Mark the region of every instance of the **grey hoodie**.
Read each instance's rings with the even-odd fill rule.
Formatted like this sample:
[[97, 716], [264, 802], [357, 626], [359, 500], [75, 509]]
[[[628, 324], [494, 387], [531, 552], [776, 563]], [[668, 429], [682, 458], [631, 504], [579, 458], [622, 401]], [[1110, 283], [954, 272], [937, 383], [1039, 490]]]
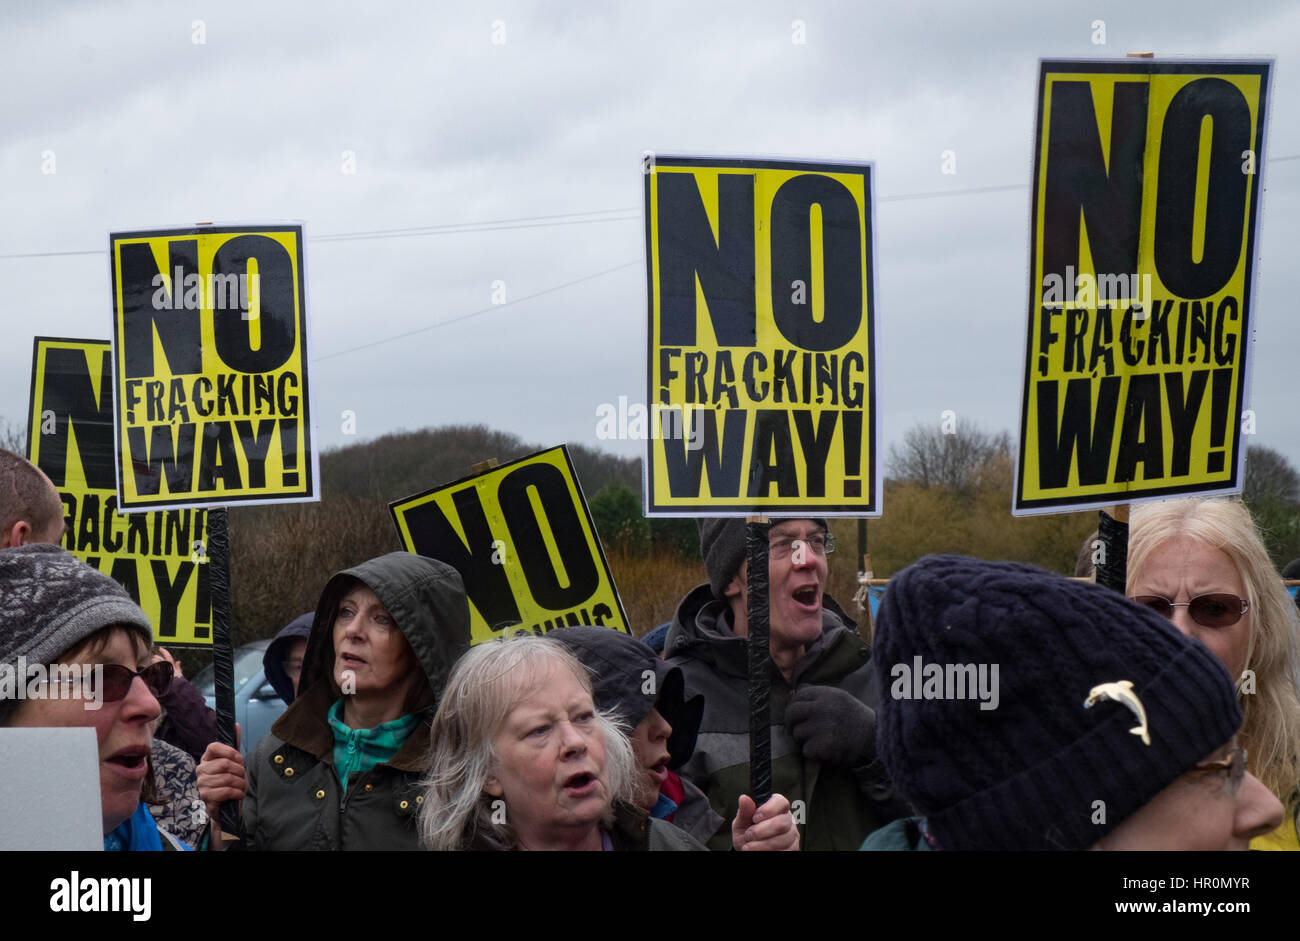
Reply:
[[[878, 693], [868, 645], [857, 635], [856, 626], [829, 595], [823, 595], [823, 633], [795, 664], [789, 682], [771, 663], [771, 735], [773, 790], [789, 799], [798, 817], [807, 814], [800, 828], [803, 850], [857, 850], [869, 832], [905, 812], [895, 798], [878, 760], [860, 768], [837, 768], [804, 757], [785, 725], [785, 709], [793, 692], [803, 686], [831, 686], [846, 691], [874, 710], [878, 704]], [[727, 603], [716, 599], [709, 584], [698, 586], [680, 603], [664, 649], [668, 663], [682, 668], [688, 694], [703, 694], [706, 705], [694, 754], [680, 772], [703, 790], [716, 811], [726, 819], [734, 819], [740, 794], [748, 790], [749, 774], [748, 639], [731, 633]], [[730, 836], [720, 833], [708, 843], [711, 849], [727, 849]]]

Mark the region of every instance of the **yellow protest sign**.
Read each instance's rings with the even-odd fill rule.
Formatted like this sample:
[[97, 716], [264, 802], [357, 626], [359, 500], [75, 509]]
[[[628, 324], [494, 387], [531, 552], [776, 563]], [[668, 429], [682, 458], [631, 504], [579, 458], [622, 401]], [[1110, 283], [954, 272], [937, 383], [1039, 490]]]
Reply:
[[118, 513], [114, 474], [112, 354], [110, 342], [37, 337], [34, 346], [26, 457], [46, 473], [59, 491], [64, 506], [67, 531], [62, 545], [78, 558], [122, 584], [148, 615], [159, 644], [211, 646], [212, 611], [206, 552], [206, 511], [198, 507], [125, 515]]
[[1044, 61], [1040, 68], [1031, 225], [1029, 313], [1014, 514], [1053, 512], [1180, 494], [1240, 492], [1253, 289], [1271, 61], [1207, 62], [1132, 59], [1120, 61]]
[[128, 511], [176, 506], [244, 504], [317, 500], [318, 454], [312, 431], [308, 382], [307, 317], [302, 226], [202, 227], [114, 233], [110, 235], [114, 321], [114, 374], [116, 394], [117, 485], [120, 508]]
[[402, 544], [409, 551], [445, 562], [461, 573], [470, 602], [473, 644], [523, 630], [541, 634], [559, 627], [578, 625], [605, 626], [628, 632], [627, 619], [566, 448], [558, 446], [392, 503], [390, 507]]
[[869, 516], [880, 514], [874, 354], [876, 327], [874, 272], [874, 169], [871, 164], [648, 156], [644, 183], [647, 250], [649, 428], [645, 504], [647, 515], [743, 515], [752, 512]]

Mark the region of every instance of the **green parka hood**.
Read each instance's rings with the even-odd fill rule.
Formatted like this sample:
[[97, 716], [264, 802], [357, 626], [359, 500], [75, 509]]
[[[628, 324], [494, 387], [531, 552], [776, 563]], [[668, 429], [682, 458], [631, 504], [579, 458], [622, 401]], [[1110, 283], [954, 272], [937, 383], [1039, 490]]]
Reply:
[[470, 607], [460, 574], [448, 564], [400, 550], [368, 561], [335, 574], [323, 589], [310, 632], [299, 686], [304, 692], [317, 682], [329, 683], [334, 657], [332, 628], [340, 602], [358, 581], [373, 590], [407, 640], [427, 678], [433, 705], [440, 699], [452, 667], [470, 645]]

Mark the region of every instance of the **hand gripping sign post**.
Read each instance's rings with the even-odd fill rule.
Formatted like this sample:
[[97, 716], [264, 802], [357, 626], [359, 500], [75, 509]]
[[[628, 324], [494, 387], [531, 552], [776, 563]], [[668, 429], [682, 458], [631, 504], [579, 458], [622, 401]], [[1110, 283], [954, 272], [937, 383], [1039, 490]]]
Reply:
[[[209, 577], [213, 610], [212, 627], [219, 739], [235, 746], [232, 655], [229, 634], [229, 577], [225, 505], [318, 501], [318, 453], [312, 431], [308, 378], [307, 311], [303, 229], [300, 225], [200, 226], [110, 233], [113, 312], [113, 389], [118, 508], [125, 512], [207, 506]], [[239, 826], [231, 803], [222, 807], [221, 826], [233, 833]]]
[[576, 625], [606, 626], [628, 633], [627, 619], [566, 448], [560, 445], [389, 504], [403, 546], [408, 551], [445, 562], [460, 572], [469, 599], [471, 616], [471, 643], [478, 643], [521, 630], [542, 634], [555, 628]]
[[212, 646], [211, 586], [209, 582], [207, 510], [189, 507], [125, 515], [118, 512], [114, 476], [112, 355], [109, 341], [37, 337], [34, 345], [26, 456], [48, 476], [59, 491], [68, 523], [64, 546], [78, 558], [121, 583], [150, 618], [157, 642], [169, 646]]
[[[1272, 61], [1137, 60], [1040, 62], [1032, 194], [1029, 311], [1014, 515], [1055, 512], [1179, 495], [1241, 492], [1244, 455], [1242, 419], [1248, 388], [1258, 225]], [[1108, 559], [1098, 578], [1123, 590], [1123, 530], [1103, 520]], [[1127, 505], [1115, 517], [1127, 520]]]
[[[648, 402], [654, 403], [645, 474], [645, 515], [878, 516], [881, 502], [875, 384], [874, 167], [869, 163], [646, 156], [644, 166], [648, 310]], [[767, 518], [751, 516], [747, 529], [750, 583], [749, 604], [752, 797], [760, 804], [770, 792], [770, 751], [768, 747]]]

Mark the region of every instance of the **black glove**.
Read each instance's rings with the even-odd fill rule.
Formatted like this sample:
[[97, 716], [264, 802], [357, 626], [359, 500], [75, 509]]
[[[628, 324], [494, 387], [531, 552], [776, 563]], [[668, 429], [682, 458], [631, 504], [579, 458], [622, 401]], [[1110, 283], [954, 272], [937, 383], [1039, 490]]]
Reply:
[[852, 768], [871, 762], [875, 755], [876, 717], [874, 711], [851, 694], [835, 687], [813, 685], [801, 687], [792, 694], [786, 709], [786, 727], [799, 746], [804, 756], [837, 766]]

